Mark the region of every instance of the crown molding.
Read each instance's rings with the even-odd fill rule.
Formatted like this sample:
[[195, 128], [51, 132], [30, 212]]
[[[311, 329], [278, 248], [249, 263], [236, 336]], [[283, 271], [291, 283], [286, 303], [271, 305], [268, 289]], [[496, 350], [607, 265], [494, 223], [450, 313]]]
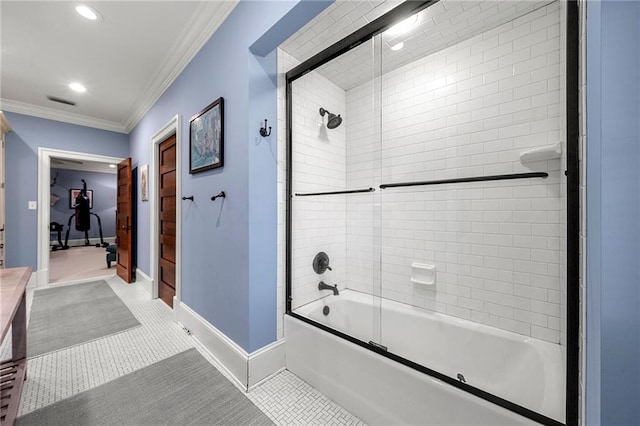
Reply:
[[2, 98], [0, 104], [3, 110], [26, 115], [89, 127], [121, 133], [128, 133], [123, 125], [119, 123], [95, 118], [79, 114], [64, 112], [53, 109]]
[[171, 48], [167, 50], [167, 56], [158, 69], [144, 93], [138, 100], [128, 114], [128, 118], [121, 125], [127, 133], [131, 132], [149, 110], [175, 80], [220, 26], [236, 6], [239, 0], [203, 2], [194, 14], [191, 20], [185, 27], [184, 31]]

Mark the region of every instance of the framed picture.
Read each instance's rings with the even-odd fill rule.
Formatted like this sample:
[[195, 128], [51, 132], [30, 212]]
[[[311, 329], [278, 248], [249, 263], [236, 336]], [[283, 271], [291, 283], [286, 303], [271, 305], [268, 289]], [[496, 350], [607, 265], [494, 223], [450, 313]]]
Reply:
[[[75, 201], [78, 196], [82, 191], [82, 189], [70, 189], [69, 192], [69, 208], [71, 209], [75, 209], [76, 205]], [[92, 209], [93, 207], [93, 190], [87, 190], [87, 195], [89, 199], [89, 208]]]
[[140, 180], [141, 200], [144, 201], [148, 201], [148, 164], [146, 164], [140, 167]]
[[190, 121], [190, 146], [189, 173], [192, 174], [211, 169], [223, 166], [224, 124], [224, 102], [222, 97], [220, 97], [197, 114], [192, 117]]

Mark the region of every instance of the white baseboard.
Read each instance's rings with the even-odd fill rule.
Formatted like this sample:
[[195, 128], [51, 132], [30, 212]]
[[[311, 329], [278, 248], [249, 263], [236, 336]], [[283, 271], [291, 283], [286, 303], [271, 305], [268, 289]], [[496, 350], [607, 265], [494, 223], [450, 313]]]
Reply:
[[[85, 246], [85, 239], [70, 239], [67, 244], [71, 247]], [[100, 237], [94, 238], [89, 238], [90, 245], [100, 244]], [[115, 237], [104, 237], [103, 241], [110, 244], [115, 244]], [[51, 240], [49, 245], [58, 245], [58, 240]]]
[[[32, 273], [32, 277], [29, 283], [29, 285], [35, 285], [35, 288], [44, 288], [49, 285], [48, 280], [48, 270], [39, 270], [37, 271]], [[32, 280], [36, 280], [33, 283]]]
[[37, 271], [32, 273], [29, 280], [29, 281], [27, 285], [27, 288], [30, 289], [38, 288], [39, 284], [39, 275]]
[[248, 378], [247, 389], [249, 391], [273, 375], [285, 369], [285, 340], [281, 339], [249, 354], [248, 363]]
[[146, 274], [141, 270], [138, 268], [136, 268], [136, 283], [139, 283], [142, 287], [150, 296], [151, 297], [153, 297], [153, 279]]
[[174, 307], [175, 320], [191, 331], [193, 336], [199, 340], [203, 345], [237, 382], [244, 390], [249, 390], [267, 378], [285, 368], [284, 347], [284, 340], [275, 342], [249, 354], [219, 330], [182, 302], [177, 302]]

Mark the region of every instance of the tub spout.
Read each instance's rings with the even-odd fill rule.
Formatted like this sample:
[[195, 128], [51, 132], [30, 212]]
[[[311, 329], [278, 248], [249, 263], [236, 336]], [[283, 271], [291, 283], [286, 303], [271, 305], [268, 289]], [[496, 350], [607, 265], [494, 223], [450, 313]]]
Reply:
[[334, 295], [339, 295], [339, 291], [337, 285], [337, 284], [333, 286], [329, 285], [322, 281], [320, 281], [318, 285], [318, 289], [321, 290], [332, 290]]

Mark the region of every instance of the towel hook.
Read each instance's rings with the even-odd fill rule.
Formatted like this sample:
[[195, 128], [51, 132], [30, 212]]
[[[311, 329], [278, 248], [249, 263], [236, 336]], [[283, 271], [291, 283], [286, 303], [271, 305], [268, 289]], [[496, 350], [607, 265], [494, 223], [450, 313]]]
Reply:
[[184, 196], [183, 195], [182, 200], [187, 200], [194, 201], [194, 197], [193, 195], [191, 196]]
[[211, 197], [211, 201], [215, 201], [218, 198], [225, 198], [226, 196], [225, 192], [223, 191], [220, 192], [220, 193], [216, 195]]
[[267, 137], [271, 135], [271, 126], [268, 127], [268, 131], [267, 128], [267, 119], [263, 120], [265, 121], [264, 127], [261, 127], [260, 131], [260, 135], [263, 137]]

